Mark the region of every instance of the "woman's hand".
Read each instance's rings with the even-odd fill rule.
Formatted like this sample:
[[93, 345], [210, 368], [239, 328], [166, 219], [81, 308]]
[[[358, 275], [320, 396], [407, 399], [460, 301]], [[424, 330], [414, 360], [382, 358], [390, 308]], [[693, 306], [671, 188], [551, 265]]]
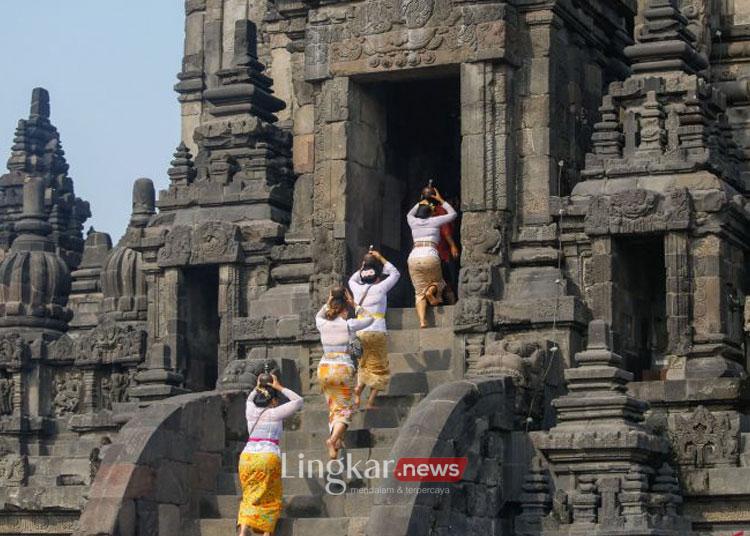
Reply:
[[271, 374], [272, 380], [273, 380], [270, 386], [278, 391], [280, 391], [284, 389], [283, 385], [280, 383], [276, 375], [275, 374]]
[[436, 187], [433, 187], [434, 194], [433, 196], [437, 201], [441, 203], [441, 204], [445, 202], [444, 198], [442, 196], [439, 191]]
[[378, 251], [374, 249], [369, 252], [372, 256], [373, 256], [379, 261], [384, 265], [387, 261], [383, 255]]
[[356, 309], [356, 305], [352, 296], [349, 290], [345, 288], [345, 298], [347, 302], [348, 305]]
[[453, 259], [458, 259], [460, 256], [460, 250], [456, 244], [455, 243], [450, 246], [450, 249], [451, 255]]

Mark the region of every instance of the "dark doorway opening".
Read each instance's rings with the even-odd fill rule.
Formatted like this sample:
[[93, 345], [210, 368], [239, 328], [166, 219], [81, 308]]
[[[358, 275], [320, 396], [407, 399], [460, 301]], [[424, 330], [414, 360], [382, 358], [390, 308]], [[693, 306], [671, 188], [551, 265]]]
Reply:
[[[414, 305], [413, 287], [408, 275], [407, 261], [412, 245], [411, 233], [405, 215], [419, 199], [419, 192], [431, 180], [445, 198], [458, 210], [460, 206], [461, 142], [460, 113], [460, 81], [457, 75], [446, 75], [440, 78], [405, 80], [388, 80], [358, 85], [360, 110], [349, 140], [352, 158], [348, 179], [353, 187], [349, 190], [362, 199], [347, 199], [347, 207], [361, 219], [361, 224], [354, 226], [349, 244], [352, 271], [356, 268], [369, 243], [379, 247], [385, 256], [398, 267], [402, 274], [400, 282], [389, 294], [389, 305], [393, 307], [410, 307]], [[446, 280], [455, 290], [457, 283], [459, 266], [456, 262], [444, 269]], [[455, 242], [460, 245], [460, 223], [457, 219], [453, 226]]]
[[636, 381], [658, 379], [668, 347], [668, 336], [666, 318], [666, 273], [663, 237], [618, 238], [615, 242], [615, 260], [617, 298], [616, 317], [616, 332], [620, 335], [619, 340], [620, 352], [626, 360], [628, 370], [633, 373]]
[[183, 314], [185, 329], [185, 342], [186, 358], [184, 362], [186, 387], [193, 391], [214, 390], [218, 376], [218, 354], [220, 321], [218, 307], [219, 269], [215, 266], [189, 268], [184, 270], [184, 288]]

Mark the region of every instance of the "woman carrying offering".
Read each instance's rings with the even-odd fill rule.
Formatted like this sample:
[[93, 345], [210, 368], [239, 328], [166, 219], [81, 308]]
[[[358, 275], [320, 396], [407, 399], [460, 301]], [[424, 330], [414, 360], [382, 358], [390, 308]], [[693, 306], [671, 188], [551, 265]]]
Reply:
[[[316, 323], [323, 347], [323, 355], [317, 369], [318, 380], [327, 402], [329, 414], [329, 436], [326, 441], [329, 457], [336, 460], [338, 452], [342, 445], [342, 438], [351, 421], [354, 408], [353, 394], [355, 379], [355, 367], [350, 355], [349, 344], [355, 333], [371, 325], [374, 320], [365, 309], [356, 305], [349, 291], [341, 287], [334, 287], [330, 292], [327, 302], [316, 315]], [[351, 311], [355, 311], [352, 319]]]
[[[298, 394], [282, 386], [275, 375], [264, 373], [259, 376], [257, 385], [247, 398], [246, 407], [246, 419], [249, 432], [248, 442], [240, 455], [239, 466], [239, 477], [242, 490], [242, 499], [238, 514], [239, 536], [247, 536], [252, 532], [271, 536], [281, 513], [282, 503], [281, 461], [279, 445], [283, 426], [283, 420], [300, 410], [304, 401]], [[285, 403], [280, 403], [280, 393], [289, 400]]]
[[369, 311], [374, 320], [369, 326], [358, 333], [363, 349], [363, 353], [359, 363], [358, 378], [354, 402], [355, 408], [359, 407], [361, 394], [366, 385], [371, 387], [366, 408], [372, 409], [378, 392], [386, 390], [390, 379], [387, 344], [386, 312], [387, 308], [387, 294], [396, 284], [400, 277], [399, 271], [376, 250], [372, 249], [364, 258], [360, 269], [351, 276], [349, 284], [355, 302]]
[[[411, 229], [414, 243], [413, 249], [408, 258], [408, 266], [410, 275], [415, 291], [416, 308], [421, 328], [428, 327], [426, 319], [427, 305], [438, 305], [443, 301], [441, 297], [446, 284], [443, 278], [441, 263], [437, 248], [440, 238], [440, 227], [456, 219], [457, 213], [449, 203], [444, 200], [437, 189], [433, 187], [427, 187], [422, 190], [421, 199], [407, 214], [407, 221]], [[438, 216], [434, 215], [437, 206], [442, 206], [446, 213]]]

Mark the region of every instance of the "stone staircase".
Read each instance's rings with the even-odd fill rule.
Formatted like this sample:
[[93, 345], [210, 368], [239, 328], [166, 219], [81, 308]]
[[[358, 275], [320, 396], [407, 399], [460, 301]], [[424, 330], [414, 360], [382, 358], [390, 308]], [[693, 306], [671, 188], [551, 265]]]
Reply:
[[[357, 412], [345, 437], [346, 448], [341, 451], [344, 472], [351, 465], [363, 471], [367, 460], [387, 460], [400, 428], [412, 410], [433, 387], [458, 378], [453, 357], [454, 335], [452, 329], [453, 307], [440, 307], [432, 310], [431, 328], [419, 329], [415, 311], [411, 309], [392, 309], [388, 311], [389, 355], [392, 378], [388, 392], [379, 396], [377, 409]], [[275, 536], [327, 535], [332, 536], [363, 536], [374, 495], [366, 491], [383, 486], [384, 478], [360, 478], [345, 473], [338, 477], [346, 481], [346, 492], [337, 495], [325, 492], [326, 478], [296, 478], [299, 459], [328, 461], [323, 440], [327, 437], [327, 411], [324, 398], [319, 394], [306, 394], [304, 411], [297, 418], [287, 423], [281, 450], [286, 454], [287, 475], [294, 475], [284, 479], [284, 509], [276, 530]], [[225, 536], [235, 534], [237, 510], [241, 494], [237, 473], [237, 458], [245, 443], [235, 443], [228, 446], [218, 484], [218, 493], [201, 497], [198, 533], [202, 536]], [[334, 483], [330, 489], [335, 492], [342, 492], [342, 487]]]

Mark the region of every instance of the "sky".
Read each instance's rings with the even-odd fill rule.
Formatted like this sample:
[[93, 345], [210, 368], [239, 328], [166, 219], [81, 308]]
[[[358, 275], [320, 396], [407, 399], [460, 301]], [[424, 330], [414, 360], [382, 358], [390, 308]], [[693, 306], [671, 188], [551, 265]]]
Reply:
[[59, 130], [77, 195], [90, 203], [93, 215], [85, 225], [109, 233], [115, 242], [123, 234], [130, 215], [132, 184], [137, 177], [150, 177], [158, 190], [168, 186], [167, 170], [174, 150], [180, 141], [180, 113], [174, 86], [181, 64], [184, 22], [184, 0], [0, 0], [0, 141], [0, 174], [4, 173], [18, 119], [28, 117], [31, 92], [34, 87], [45, 87], [50, 93], [52, 122]]

